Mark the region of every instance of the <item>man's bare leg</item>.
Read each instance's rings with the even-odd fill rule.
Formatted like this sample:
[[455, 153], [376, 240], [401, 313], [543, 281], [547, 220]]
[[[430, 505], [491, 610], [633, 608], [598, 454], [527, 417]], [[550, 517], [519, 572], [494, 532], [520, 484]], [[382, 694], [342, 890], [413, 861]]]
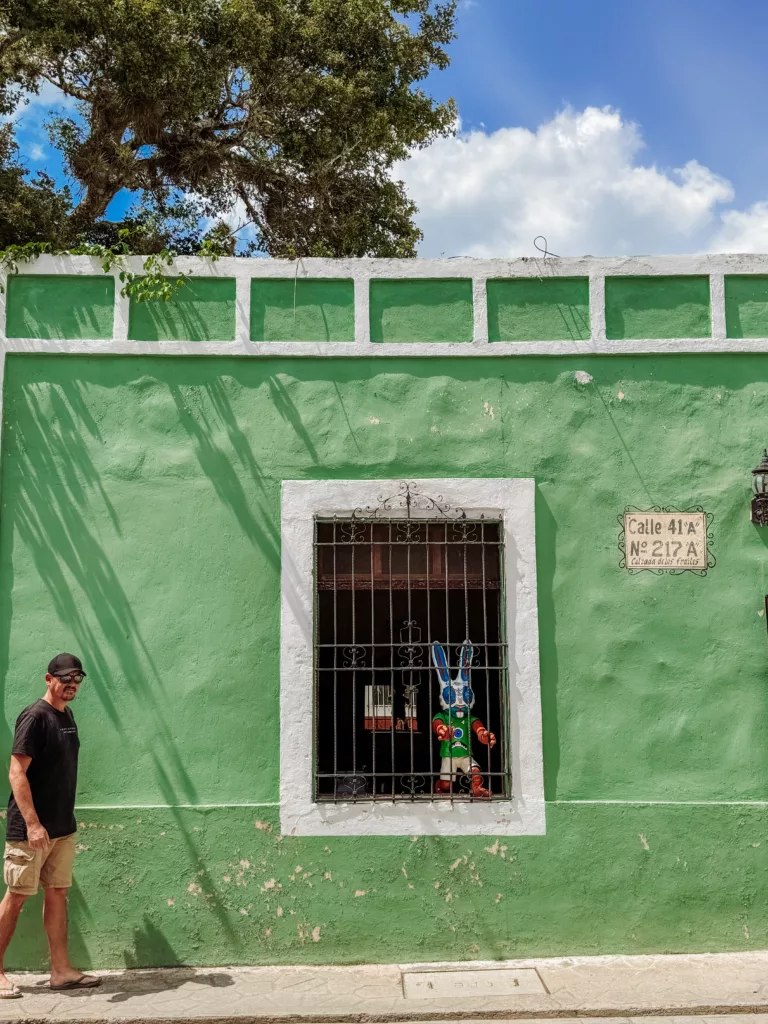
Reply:
[[49, 945], [51, 961], [51, 970], [50, 985], [54, 988], [65, 986], [69, 983], [78, 983], [84, 987], [94, 987], [100, 983], [100, 979], [87, 975], [73, 967], [69, 960], [67, 948], [67, 888], [45, 888], [44, 893], [43, 918]]
[[27, 896], [6, 891], [4, 898], [0, 903], [0, 996], [5, 991], [14, 990], [15, 986], [6, 975], [3, 968], [4, 956], [16, 928], [19, 916]]
[[48, 939], [51, 962], [51, 985], [58, 985], [79, 978], [82, 972], [78, 971], [72, 967], [69, 961], [67, 947], [67, 888], [46, 888], [44, 892], [43, 920]]

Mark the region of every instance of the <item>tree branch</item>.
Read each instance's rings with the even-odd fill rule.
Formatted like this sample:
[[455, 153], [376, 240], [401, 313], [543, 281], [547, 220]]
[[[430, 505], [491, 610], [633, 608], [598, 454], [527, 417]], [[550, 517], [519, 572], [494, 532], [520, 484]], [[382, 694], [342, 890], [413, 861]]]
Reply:
[[261, 233], [263, 237], [267, 238], [272, 236], [268, 226], [263, 217], [257, 210], [255, 205], [249, 196], [246, 189], [241, 185], [234, 190], [237, 196], [243, 203], [251, 221]]
[[61, 75], [61, 70], [56, 78], [50, 73], [40, 70], [41, 77], [64, 93], [64, 94], [85, 102], [92, 102], [93, 98], [93, 94], [89, 91], [82, 90], [66, 82]]

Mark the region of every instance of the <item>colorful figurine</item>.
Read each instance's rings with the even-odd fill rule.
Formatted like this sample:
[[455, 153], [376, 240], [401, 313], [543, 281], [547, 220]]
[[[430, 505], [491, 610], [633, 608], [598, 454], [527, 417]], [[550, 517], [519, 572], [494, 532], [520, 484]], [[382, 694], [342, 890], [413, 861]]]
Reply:
[[473, 649], [467, 639], [461, 649], [458, 675], [451, 681], [445, 650], [438, 641], [432, 643], [432, 658], [439, 677], [441, 710], [433, 717], [432, 728], [440, 743], [441, 775], [434, 788], [437, 793], [450, 792], [452, 783], [460, 771], [471, 778], [471, 794], [476, 798], [490, 798], [490, 791], [484, 787], [479, 765], [472, 759], [471, 736], [472, 731], [481, 743], [491, 748], [496, 744], [496, 736], [487, 730], [481, 720], [470, 714], [475, 698], [469, 680]]

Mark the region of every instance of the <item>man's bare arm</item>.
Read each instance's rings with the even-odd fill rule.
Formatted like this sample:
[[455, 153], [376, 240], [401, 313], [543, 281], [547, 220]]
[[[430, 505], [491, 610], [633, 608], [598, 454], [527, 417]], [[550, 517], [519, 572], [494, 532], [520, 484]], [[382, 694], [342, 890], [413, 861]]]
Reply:
[[26, 773], [32, 760], [30, 756], [13, 754], [11, 758], [9, 774], [9, 779], [14, 797], [26, 824], [29, 844], [34, 849], [43, 849], [50, 841], [47, 831], [40, 822], [35, 809], [30, 786]]

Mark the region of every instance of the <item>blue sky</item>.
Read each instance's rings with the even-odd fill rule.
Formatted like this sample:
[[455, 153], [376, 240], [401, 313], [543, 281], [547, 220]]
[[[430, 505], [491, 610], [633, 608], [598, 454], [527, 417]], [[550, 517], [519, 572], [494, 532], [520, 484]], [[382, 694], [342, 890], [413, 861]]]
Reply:
[[[436, 98], [455, 97], [461, 116], [461, 134], [455, 141], [435, 146], [396, 169], [421, 208], [419, 222], [425, 233], [422, 254], [529, 254], [534, 233], [547, 234], [552, 250], [573, 253], [699, 251], [705, 249], [768, 251], [768, 136], [765, 107], [768, 84], [768, 4], [748, 0], [461, 0], [457, 41], [452, 45], [450, 70], [432, 76], [427, 86]], [[21, 114], [18, 134], [28, 166], [60, 172], [42, 131], [46, 102], [36, 102]]]
[[533, 129], [567, 104], [576, 109], [608, 105], [619, 108], [626, 119], [640, 123], [647, 145], [648, 157], [663, 166], [679, 166], [693, 157], [730, 179], [744, 204], [768, 196], [768, 58], [768, 5], [757, 0], [471, 0], [462, 4], [459, 17], [459, 37], [452, 49], [452, 66], [447, 72], [433, 76], [430, 85], [435, 96], [456, 96], [466, 128], [484, 124], [488, 130], [516, 124]]

